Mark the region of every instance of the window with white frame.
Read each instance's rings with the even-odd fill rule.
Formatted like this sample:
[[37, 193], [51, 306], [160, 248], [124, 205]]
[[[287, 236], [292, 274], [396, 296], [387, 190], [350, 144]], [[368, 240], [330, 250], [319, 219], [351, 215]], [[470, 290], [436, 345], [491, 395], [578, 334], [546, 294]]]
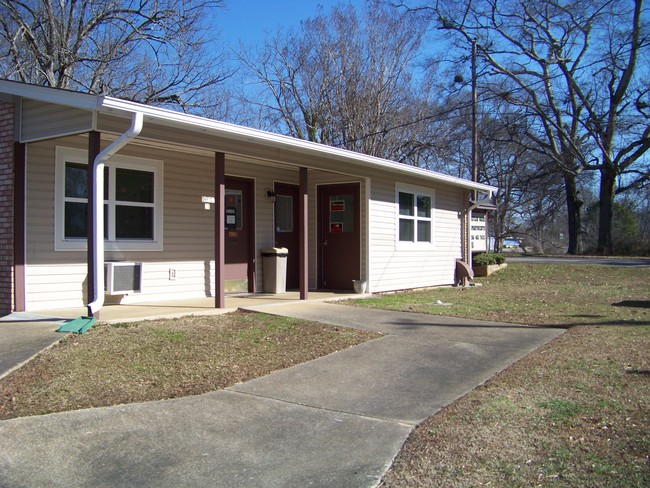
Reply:
[[434, 192], [432, 190], [402, 185], [397, 185], [396, 192], [398, 213], [397, 217], [398, 221], [398, 236], [397, 240], [399, 245], [414, 245], [425, 246], [433, 244]]
[[[163, 161], [117, 155], [105, 163], [104, 172], [104, 226], [105, 246], [106, 250], [162, 250], [162, 218], [163, 198], [162, 194], [163, 168]], [[88, 232], [87, 225], [88, 199], [87, 176], [87, 152], [79, 149], [56, 147], [56, 199], [55, 250], [78, 250], [85, 249]]]

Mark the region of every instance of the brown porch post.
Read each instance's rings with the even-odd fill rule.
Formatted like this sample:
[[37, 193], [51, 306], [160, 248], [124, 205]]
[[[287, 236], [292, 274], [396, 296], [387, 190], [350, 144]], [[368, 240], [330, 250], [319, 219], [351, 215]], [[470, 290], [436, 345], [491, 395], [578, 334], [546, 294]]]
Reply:
[[25, 311], [26, 307], [26, 303], [25, 254], [25, 237], [26, 223], [25, 219], [26, 183], [26, 147], [24, 143], [14, 143], [14, 184], [13, 188], [14, 192], [14, 241], [13, 245], [14, 257], [14, 311]]
[[[94, 217], [92, 209], [92, 203], [94, 199], [94, 184], [93, 186], [94, 174], [93, 167], [94, 161], [100, 151], [101, 134], [97, 131], [90, 131], [88, 139], [88, 156], [87, 179], [87, 298], [87, 304], [95, 300], [95, 292], [94, 288], [95, 278], [94, 274], [95, 264], [95, 259], [93, 250], [95, 245], [94, 232], [93, 234], [94, 222]], [[94, 316], [98, 318], [99, 310]], [[98, 294], [104, 290], [97, 290]]]
[[225, 213], [224, 209], [225, 199], [225, 153], [215, 152], [215, 159], [215, 241], [215, 308], [225, 308], [225, 299], [224, 288], [225, 280], [224, 276], [225, 258], [225, 239], [224, 234], [225, 220]]
[[300, 261], [299, 268], [300, 300], [308, 300], [308, 169], [301, 166], [300, 171], [299, 200], [299, 259]]

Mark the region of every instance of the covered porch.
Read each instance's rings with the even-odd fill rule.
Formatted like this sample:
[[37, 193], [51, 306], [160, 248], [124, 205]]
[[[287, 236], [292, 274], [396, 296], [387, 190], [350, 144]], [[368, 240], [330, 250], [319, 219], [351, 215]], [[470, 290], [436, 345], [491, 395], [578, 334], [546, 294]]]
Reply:
[[[97, 319], [103, 323], [119, 323], [172, 318], [194, 315], [217, 315], [231, 312], [241, 309], [266, 305], [271, 306], [301, 301], [300, 291], [291, 291], [281, 294], [247, 293], [225, 294], [225, 306], [221, 308], [215, 308], [215, 297], [209, 297], [159, 302], [145, 302], [141, 303], [104, 305], [101, 312], [101, 317]], [[86, 306], [62, 309], [44, 310], [25, 315], [26, 320], [33, 321], [32, 315], [52, 320], [72, 319], [86, 315]], [[308, 302], [337, 301], [363, 297], [365, 295], [342, 292], [318, 291], [309, 292]]]
[[[231, 292], [259, 293], [263, 288], [263, 251], [269, 247], [288, 248], [286, 289], [293, 291], [277, 299], [309, 300], [312, 290], [347, 290], [351, 295], [354, 280], [368, 280], [367, 235], [369, 177], [362, 169], [349, 165], [348, 152], [194, 117], [112, 99], [102, 99], [90, 121], [84, 108], [71, 109], [81, 121], [69, 135], [52, 128], [24, 135], [25, 142], [17, 143], [16, 172], [25, 175], [29, 166], [34, 173], [52, 175], [56, 185], [28, 185], [16, 196], [26, 210], [17, 220], [17, 235], [27, 237], [16, 249], [14, 311], [47, 312], [68, 318], [88, 315], [108, 321], [182, 313], [190, 308], [201, 314], [213, 309], [235, 310], [242, 296]], [[117, 268], [131, 271], [126, 281], [137, 285], [112, 287]], [[45, 201], [44, 193], [55, 201], [55, 213], [32, 202]], [[23, 115], [24, 133], [32, 120], [27, 112]], [[29, 227], [28, 222], [47, 221], [47, 227]], [[32, 158], [27, 162], [27, 144]], [[86, 221], [72, 229], [75, 221]]]
[[[13, 219], [13, 237], [7, 241], [12, 269], [9, 291], [4, 294], [5, 310], [85, 316], [90, 315], [107, 321], [188, 313], [215, 313], [238, 308], [236, 300], [308, 300], [319, 291], [344, 290], [348, 295], [362, 282], [372, 293], [453, 284], [456, 259], [466, 255], [469, 228], [467, 202], [470, 189], [493, 193], [494, 188], [372, 156], [119, 99], [0, 81], [0, 92], [10, 98], [14, 111], [8, 126], [16, 127], [12, 155], [14, 205], [8, 210]], [[294, 291], [277, 298], [254, 293], [278, 291], [266, 284], [266, 265], [275, 249], [286, 249], [286, 289]]]

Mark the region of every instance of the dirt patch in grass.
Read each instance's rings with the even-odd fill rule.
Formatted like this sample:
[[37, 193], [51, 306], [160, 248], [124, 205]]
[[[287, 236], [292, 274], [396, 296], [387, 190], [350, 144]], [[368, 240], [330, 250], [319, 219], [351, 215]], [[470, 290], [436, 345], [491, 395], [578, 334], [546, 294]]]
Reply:
[[379, 336], [368, 332], [269, 315], [239, 312], [216, 316], [195, 316], [169, 320], [161, 320], [96, 326], [84, 335], [71, 335], [15, 372], [0, 380], [0, 419], [85, 408], [164, 399], [199, 394], [223, 388], [343, 349]]

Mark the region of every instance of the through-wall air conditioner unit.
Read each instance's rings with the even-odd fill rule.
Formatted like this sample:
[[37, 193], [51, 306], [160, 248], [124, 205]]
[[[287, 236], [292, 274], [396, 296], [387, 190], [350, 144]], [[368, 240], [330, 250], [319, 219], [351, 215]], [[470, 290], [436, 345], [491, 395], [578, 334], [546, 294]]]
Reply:
[[142, 277], [142, 263], [117, 261], [115, 262], [105, 262], [105, 293], [109, 295], [122, 295], [141, 291]]

